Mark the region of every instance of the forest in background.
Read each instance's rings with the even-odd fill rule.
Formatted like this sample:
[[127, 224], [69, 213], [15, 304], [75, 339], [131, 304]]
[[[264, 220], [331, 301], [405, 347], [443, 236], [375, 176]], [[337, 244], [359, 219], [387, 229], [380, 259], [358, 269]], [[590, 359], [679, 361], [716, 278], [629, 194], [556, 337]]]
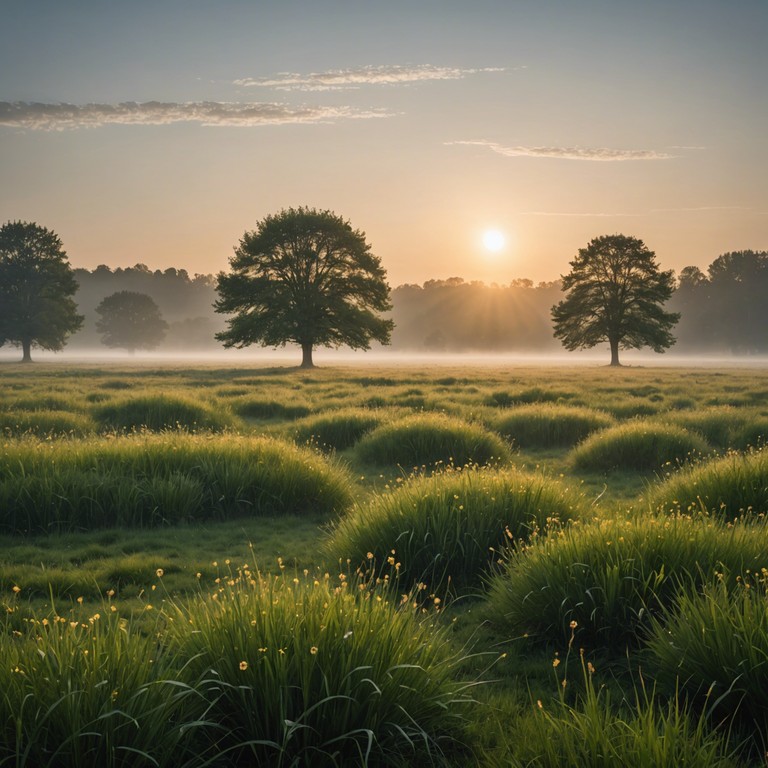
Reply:
[[[559, 281], [535, 284], [530, 280], [518, 279], [506, 284], [487, 284], [455, 277], [444, 280], [427, 280], [423, 285], [405, 284], [392, 289], [392, 317], [395, 322], [391, 350], [433, 352], [556, 351], [562, 347], [552, 334], [551, 307], [563, 297]], [[672, 351], [683, 353], [710, 353], [757, 354], [768, 351], [768, 252], [742, 251], [721, 254], [704, 272], [697, 267], [685, 267], [678, 276], [676, 290], [666, 308], [682, 315], [674, 331], [677, 341]], [[85, 319], [82, 329], [70, 338], [69, 349], [101, 346], [95, 309], [105, 297], [122, 290], [145, 293], [154, 299], [170, 328], [159, 349], [192, 352], [222, 349], [213, 334], [225, 328], [225, 317], [214, 312], [213, 305], [217, 295], [215, 275], [190, 275], [183, 269], [151, 270], [141, 263], [133, 267], [113, 269], [102, 265], [93, 270], [74, 269], [79, 288], [75, 299]]]

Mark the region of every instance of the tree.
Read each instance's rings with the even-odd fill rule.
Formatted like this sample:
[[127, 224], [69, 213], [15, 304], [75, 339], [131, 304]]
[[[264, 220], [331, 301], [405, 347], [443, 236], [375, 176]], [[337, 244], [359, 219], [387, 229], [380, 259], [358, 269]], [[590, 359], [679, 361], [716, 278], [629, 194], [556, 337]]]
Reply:
[[662, 306], [670, 297], [674, 288], [673, 271], [660, 272], [654, 254], [638, 239], [619, 234], [594, 238], [586, 248], [580, 249], [576, 258], [571, 263], [571, 272], [562, 278], [562, 289], [567, 292], [566, 298], [551, 308], [555, 334], [568, 350], [592, 347], [605, 340], [610, 344], [612, 366], [619, 366], [619, 349], [649, 347], [661, 353], [676, 341], [670, 331], [679, 318], [679, 314], [665, 311]]
[[373, 255], [363, 233], [353, 229], [349, 223], [331, 212], [301, 207], [283, 210], [260, 221], [254, 231], [245, 233], [230, 262], [232, 274], [219, 273], [217, 281], [218, 299], [214, 305], [217, 312], [234, 314], [227, 321], [228, 329], [215, 335], [227, 347], [242, 347], [254, 343], [274, 347], [294, 343], [302, 346], [302, 368], [313, 367], [312, 350], [318, 346], [338, 347], [344, 345], [357, 349], [368, 349], [372, 339], [388, 345], [393, 325], [392, 320], [379, 317], [376, 313], [391, 309], [386, 275], [379, 258]]
[[120, 291], [105, 297], [96, 308], [96, 313], [100, 316], [96, 323], [96, 329], [102, 336], [102, 343], [110, 347], [126, 349], [132, 353], [137, 349], [155, 349], [165, 338], [168, 327], [155, 301], [147, 294], [130, 291]]
[[67, 336], [81, 327], [83, 320], [72, 297], [78, 288], [60, 239], [55, 233], [36, 224], [17, 221], [7, 223], [0, 228], [0, 346], [8, 342], [23, 349], [23, 362], [31, 362], [31, 347], [34, 345], [47, 350], [59, 350], [64, 346]]

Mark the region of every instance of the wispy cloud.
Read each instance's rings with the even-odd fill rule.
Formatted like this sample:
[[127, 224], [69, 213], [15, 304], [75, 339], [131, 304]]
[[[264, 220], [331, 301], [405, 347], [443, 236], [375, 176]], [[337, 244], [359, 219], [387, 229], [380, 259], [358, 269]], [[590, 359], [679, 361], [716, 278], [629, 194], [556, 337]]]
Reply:
[[724, 210], [725, 211], [735, 211], [739, 210], [746, 211], [752, 210], [751, 207], [745, 206], [726, 206], [715, 205], [711, 206], [678, 207], [660, 208], [654, 208], [650, 210], [653, 212], [704, 212]]
[[426, 81], [457, 80], [473, 74], [503, 72], [505, 68], [469, 68], [440, 67], [428, 65], [405, 66], [399, 65], [370, 66], [305, 74], [293, 73], [281, 73], [272, 77], [238, 79], [233, 82], [240, 86], [257, 86], [285, 90], [324, 91], [358, 88], [367, 85], [392, 85], [409, 84]]
[[114, 104], [93, 104], [77, 105], [64, 103], [0, 102], [0, 126], [23, 128], [34, 130], [62, 130], [86, 127], [98, 127], [110, 124], [135, 125], [165, 125], [183, 122], [212, 126], [250, 127], [272, 125], [328, 123], [344, 119], [365, 119], [387, 117], [391, 114], [378, 109], [366, 110], [343, 106], [334, 107], [312, 106], [297, 107], [275, 103], [199, 102], [177, 103], [152, 101], [143, 103], [129, 102]]
[[672, 158], [676, 155], [649, 150], [632, 150], [601, 148], [562, 147], [542, 146], [505, 146], [494, 142], [482, 140], [444, 142], [448, 145], [461, 145], [480, 146], [506, 157], [521, 157], [548, 158], [586, 161], [613, 162], [647, 160], [664, 160]]

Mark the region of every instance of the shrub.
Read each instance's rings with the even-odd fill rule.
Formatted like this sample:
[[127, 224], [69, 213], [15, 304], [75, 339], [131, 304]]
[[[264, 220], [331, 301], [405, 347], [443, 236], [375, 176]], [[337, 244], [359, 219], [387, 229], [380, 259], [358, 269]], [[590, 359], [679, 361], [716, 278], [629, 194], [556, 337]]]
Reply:
[[547, 637], [564, 633], [572, 620], [578, 623], [579, 643], [599, 644], [613, 650], [637, 645], [652, 616], [673, 602], [681, 585], [700, 585], [715, 580], [722, 570], [736, 575], [768, 565], [768, 527], [738, 525], [727, 528], [716, 522], [679, 516], [675, 517], [638, 517], [632, 520], [608, 520], [573, 526], [511, 552], [504, 572], [493, 577], [488, 596], [489, 615], [509, 632]]
[[303, 513], [328, 516], [346, 507], [351, 502], [350, 477], [340, 468], [313, 452], [274, 439], [165, 433], [160, 435], [130, 435], [109, 440], [96, 438], [55, 443], [28, 441], [6, 444], [0, 456], [0, 526], [10, 532], [82, 530], [118, 526], [152, 526], [194, 519], [224, 519], [240, 515]]
[[708, 446], [704, 439], [677, 426], [646, 421], [633, 421], [592, 434], [571, 452], [571, 460], [576, 469], [606, 471], [613, 469], [640, 470], [658, 470], [666, 463], [684, 461], [707, 451]]
[[221, 430], [231, 426], [234, 422], [227, 411], [218, 410], [199, 401], [186, 397], [159, 394], [142, 396], [111, 401], [94, 409], [95, 418], [105, 430], [137, 430], [142, 428], [158, 431], [162, 430], [183, 429], [193, 431], [198, 429], [211, 430]]
[[340, 451], [350, 447], [360, 440], [364, 435], [371, 431], [382, 422], [382, 416], [373, 411], [364, 409], [345, 409], [335, 411], [322, 415], [307, 417], [294, 425], [294, 433], [296, 441], [300, 443], [313, 442], [321, 447]]
[[544, 532], [550, 524], [566, 521], [579, 514], [580, 499], [559, 484], [540, 476], [527, 475], [516, 471], [466, 470], [450, 471], [430, 477], [414, 477], [392, 492], [377, 495], [368, 503], [343, 516], [335, 525], [329, 548], [332, 558], [349, 559], [356, 564], [368, 561], [378, 575], [397, 572], [406, 589], [413, 583], [424, 582], [431, 591], [444, 589], [448, 584], [459, 590], [478, 587], [491, 564], [511, 538], [527, 538], [534, 532]]
[[[686, 590], [655, 624], [647, 645], [655, 665], [658, 682], [670, 692], [679, 691], [718, 721], [735, 719], [742, 729], [755, 734], [765, 734], [768, 723], [768, 598], [764, 584], [748, 579], [730, 587], [724, 582], [707, 585], [701, 593]], [[766, 571], [759, 578], [765, 580]]]
[[614, 424], [614, 419], [606, 414], [591, 409], [548, 404], [542, 405], [533, 404], [513, 409], [504, 413], [495, 423], [495, 430], [501, 434], [507, 436], [522, 447], [543, 448], [573, 446], [593, 432], [606, 428]]
[[432, 413], [414, 415], [380, 426], [361, 440], [356, 447], [357, 456], [364, 462], [375, 465], [396, 464], [405, 467], [415, 467], [443, 462], [459, 466], [469, 463], [483, 464], [496, 460], [505, 461], [510, 458], [510, 450], [501, 438], [476, 424], [472, 424], [441, 414]]
[[768, 449], [744, 454], [732, 453], [724, 457], [685, 468], [659, 483], [649, 491], [648, 502], [652, 509], [667, 511], [703, 512], [732, 520], [739, 517], [749, 518], [765, 516], [768, 511]]
[[445, 636], [418, 620], [408, 604], [398, 609], [388, 602], [388, 594], [370, 589], [369, 585], [342, 577], [337, 585], [326, 578], [264, 577], [245, 568], [208, 599], [199, 598], [179, 607], [170, 626], [173, 644], [184, 664], [183, 680], [202, 689], [209, 702], [207, 718], [215, 722], [223, 736], [216, 747], [237, 765], [360, 765], [435, 764], [461, 740], [462, 687], [453, 680], [456, 659]]

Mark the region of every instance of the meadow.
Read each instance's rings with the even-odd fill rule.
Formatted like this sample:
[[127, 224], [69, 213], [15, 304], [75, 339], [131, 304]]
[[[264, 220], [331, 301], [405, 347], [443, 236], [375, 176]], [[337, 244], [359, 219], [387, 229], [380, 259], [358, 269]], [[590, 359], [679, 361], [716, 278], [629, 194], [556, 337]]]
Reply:
[[4, 613], [0, 645], [0, 765], [29, 766], [435, 765], [522, 766], [763, 766], [768, 747], [768, 528], [768, 369], [438, 366], [287, 368], [3, 365], [0, 393], [0, 594]]

